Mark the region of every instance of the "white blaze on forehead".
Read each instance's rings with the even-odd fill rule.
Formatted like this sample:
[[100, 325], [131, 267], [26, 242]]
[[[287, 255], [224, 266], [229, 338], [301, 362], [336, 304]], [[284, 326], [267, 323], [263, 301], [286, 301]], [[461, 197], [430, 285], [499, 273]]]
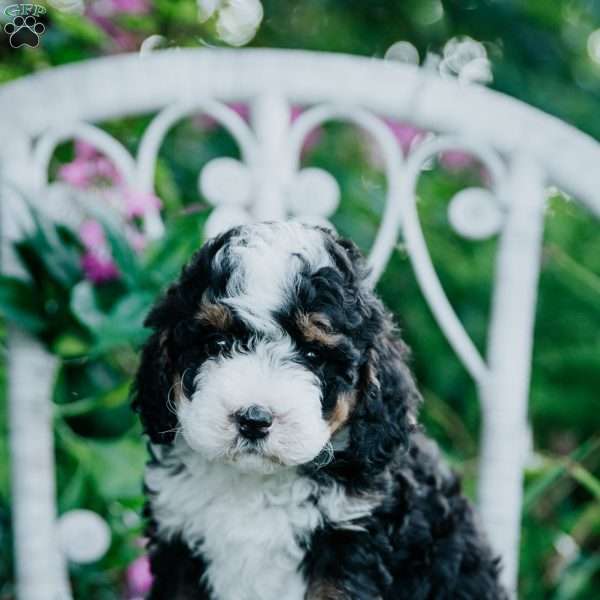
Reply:
[[[226, 252], [231, 262], [232, 271], [227, 287], [227, 298], [222, 301], [234, 308], [249, 325], [259, 330], [272, 329], [275, 325], [272, 319], [273, 313], [284, 306], [286, 299], [293, 290], [303, 269], [307, 268], [312, 272], [331, 264], [331, 259], [325, 246], [323, 233], [316, 229], [293, 222], [255, 224], [244, 227], [239, 235], [233, 238], [221, 252]], [[223, 259], [218, 253], [215, 260], [219, 261]]]

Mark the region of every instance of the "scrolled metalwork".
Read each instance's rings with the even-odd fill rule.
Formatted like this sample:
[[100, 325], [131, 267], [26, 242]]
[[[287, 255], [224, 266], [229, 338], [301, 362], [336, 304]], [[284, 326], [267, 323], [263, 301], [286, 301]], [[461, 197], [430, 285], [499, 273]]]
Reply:
[[380, 225], [368, 257], [370, 268], [369, 283], [374, 286], [384, 271], [397, 240], [401, 215], [401, 181], [404, 169], [404, 159], [400, 145], [383, 119], [371, 111], [357, 106], [341, 104], [322, 104], [306, 110], [292, 126], [289, 136], [289, 161], [291, 172], [298, 171], [302, 145], [312, 130], [326, 122], [334, 120], [352, 123], [369, 133], [377, 143], [382, 155], [387, 187], [385, 209]]
[[501, 191], [506, 169], [501, 159], [496, 153], [481, 142], [455, 136], [439, 136], [419, 145], [409, 156], [404, 174], [400, 196], [400, 203], [402, 215], [402, 227], [407, 250], [421, 289], [439, 325], [456, 353], [475, 381], [482, 382], [486, 377], [488, 370], [484, 360], [461, 323], [445, 293], [437, 275], [428, 249], [418, 215], [416, 187], [424, 164], [444, 152], [456, 150], [464, 151], [478, 158], [488, 171], [495, 200], [500, 207], [503, 201]]

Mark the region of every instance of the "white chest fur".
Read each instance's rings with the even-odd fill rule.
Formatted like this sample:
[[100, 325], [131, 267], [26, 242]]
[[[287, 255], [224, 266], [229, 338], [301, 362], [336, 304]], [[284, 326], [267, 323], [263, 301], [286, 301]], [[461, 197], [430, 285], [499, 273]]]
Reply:
[[152, 492], [151, 502], [160, 535], [165, 538], [180, 535], [194, 552], [202, 555], [208, 564], [205, 580], [212, 590], [216, 600], [303, 600], [307, 585], [299, 569], [304, 552], [302, 542], [307, 541], [325, 517], [343, 527], [353, 527], [352, 521], [368, 514], [373, 508], [372, 499], [350, 499], [337, 487], [320, 490], [315, 482], [291, 470], [272, 475], [241, 473], [230, 466], [205, 460], [197, 454], [178, 447], [176, 460], [184, 463], [185, 469], [174, 470], [162, 465], [149, 466], [145, 481]]

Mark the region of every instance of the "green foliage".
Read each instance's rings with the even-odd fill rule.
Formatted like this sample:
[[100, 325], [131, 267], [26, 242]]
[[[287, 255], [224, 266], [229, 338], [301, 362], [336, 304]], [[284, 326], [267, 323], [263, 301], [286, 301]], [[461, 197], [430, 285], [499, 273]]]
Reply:
[[[103, 220], [105, 234], [122, 277], [116, 282], [93, 284], [85, 278], [80, 266], [82, 250], [74, 233], [33, 212], [33, 226], [18, 245], [18, 254], [29, 278], [6, 277], [0, 278], [0, 316], [34, 335], [62, 359], [54, 394], [56, 429], [59, 507], [62, 512], [76, 507], [86, 507], [97, 511], [107, 519], [113, 531], [113, 545], [108, 555], [94, 567], [77, 567], [73, 572], [77, 597], [116, 599], [123, 570], [140, 551], [136, 541], [141, 534], [142, 472], [146, 456], [139, 426], [130, 408], [129, 390], [137, 359], [137, 350], [147, 335], [143, 320], [156, 296], [172, 281], [198, 244], [202, 213], [175, 216], [168, 221], [168, 233], [141, 255], [134, 253], [116, 224]], [[10, 553], [10, 539], [4, 522], [9, 520], [7, 480], [8, 455], [5, 432], [0, 440], [0, 556]], [[6, 424], [3, 399], [0, 423]], [[0, 570], [1, 581], [6, 581], [9, 573]]]

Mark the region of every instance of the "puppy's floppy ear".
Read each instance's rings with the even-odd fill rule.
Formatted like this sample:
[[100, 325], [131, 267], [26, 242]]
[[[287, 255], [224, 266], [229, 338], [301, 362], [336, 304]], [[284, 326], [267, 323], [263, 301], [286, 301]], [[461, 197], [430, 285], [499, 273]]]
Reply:
[[159, 444], [169, 443], [173, 440], [177, 423], [177, 418], [174, 412], [173, 395], [178, 391], [174, 389], [175, 383], [175, 374], [167, 346], [168, 342], [168, 332], [155, 331], [150, 337], [143, 348], [140, 365], [135, 378], [133, 407], [135, 411], [139, 413], [145, 431], [153, 443]]
[[133, 386], [133, 409], [138, 412], [145, 430], [153, 443], [163, 444], [172, 442], [178, 422], [175, 412], [176, 397], [180, 392], [180, 379], [188, 351], [199, 341], [194, 334], [194, 317], [202, 302], [202, 298], [209, 285], [214, 288], [225, 285], [227, 267], [225, 258], [214, 266], [213, 259], [235, 230], [233, 230], [208, 242], [197, 252], [183, 269], [179, 278], [156, 303], [145, 320], [145, 325], [153, 330], [142, 351], [141, 360]]
[[369, 471], [377, 471], [387, 464], [397, 449], [407, 445], [410, 432], [416, 428], [416, 414], [421, 399], [407, 364], [408, 349], [395, 330], [393, 321], [366, 282], [369, 271], [360, 252], [352, 241], [336, 238], [330, 252], [344, 280], [344, 300], [346, 320], [353, 329], [352, 334], [355, 343], [361, 347], [363, 358], [354, 411], [349, 421], [350, 429], [350, 441], [348, 449], [352, 463], [359, 462]]
[[421, 399], [407, 364], [408, 350], [405, 344], [395, 334], [391, 319], [379, 305], [376, 309], [378, 315], [379, 327], [367, 352], [367, 359], [362, 368], [359, 395], [351, 425], [350, 451], [357, 459], [368, 467], [378, 470], [387, 464], [398, 449], [407, 447], [410, 433], [415, 430], [417, 412]]

